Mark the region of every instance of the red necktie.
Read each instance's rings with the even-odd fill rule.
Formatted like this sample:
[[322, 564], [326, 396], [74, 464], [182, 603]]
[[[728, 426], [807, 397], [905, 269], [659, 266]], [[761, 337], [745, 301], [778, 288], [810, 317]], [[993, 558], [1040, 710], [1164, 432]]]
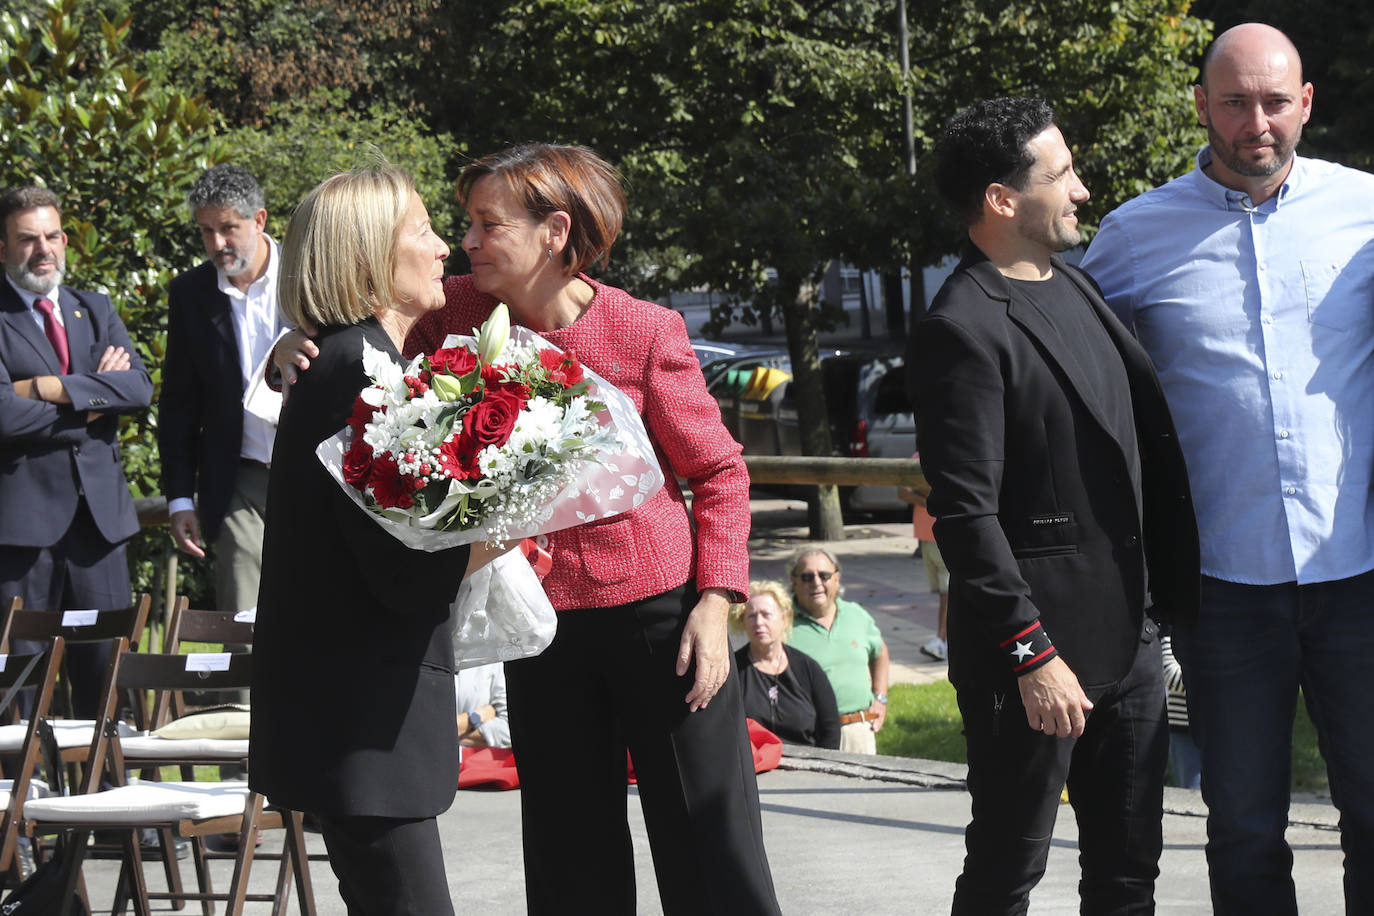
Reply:
[[45, 333], [53, 348], [59, 362], [61, 374], [67, 374], [70, 364], [70, 360], [67, 336], [64, 328], [58, 321], [54, 313], [54, 303], [45, 298], [38, 298], [35, 303], [35, 307], [43, 315]]

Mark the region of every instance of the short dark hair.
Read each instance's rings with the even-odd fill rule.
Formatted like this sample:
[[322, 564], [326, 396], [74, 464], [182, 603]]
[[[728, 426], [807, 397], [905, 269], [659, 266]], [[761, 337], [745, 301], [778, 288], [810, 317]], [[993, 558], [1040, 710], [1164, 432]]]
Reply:
[[8, 235], [8, 218], [11, 214], [39, 208], [52, 207], [61, 215], [60, 201], [56, 194], [48, 188], [36, 186], [24, 186], [8, 189], [0, 198], [0, 234]]
[[540, 221], [560, 209], [571, 217], [569, 241], [562, 254], [564, 268], [575, 274], [586, 271], [599, 260], [608, 262], [610, 248], [621, 230], [626, 210], [626, 199], [616, 169], [587, 147], [534, 143], [528, 143], [486, 156], [468, 165], [457, 180], [457, 197], [465, 207], [475, 182], [488, 175], [499, 175], [532, 217]]
[[209, 206], [233, 209], [241, 218], [250, 219], [261, 209], [265, 209], [265, 194], [256, 179], [245, 169], [231, 164], [222, 164], [210, 168], [201, 175], [188, 194], [187, 203], [193, 215], [202, 207]]
[[935, 147], [936, 161], [934, 179], [937, 190], [946, 203], [971, 226], [982, 218], [984, 193], [989, 185], [998, 183], [1022, 190], [1035, 159], [1028, 147], [1030, 141], [1057, 122], [1053, 108], [1043, 98], [1003, 97], [984, 100], [957, 113], [940, 134]]

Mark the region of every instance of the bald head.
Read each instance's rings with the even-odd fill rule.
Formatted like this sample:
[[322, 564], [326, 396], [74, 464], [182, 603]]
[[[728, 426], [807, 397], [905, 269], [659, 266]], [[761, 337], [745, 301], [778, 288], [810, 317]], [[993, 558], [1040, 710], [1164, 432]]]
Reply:
[[1193, 88], [1199, 124], [1207, 129], [1212, 161], [1204, 165], [1205, 173], [1224, 186], [1247, 193], [1256, 206], [1275, 194], [1289, 173], [1295, 149], [1311, 113], [1313, 87], [1302, 80], [1301, 62], [1295, 46], [1282, 32], [1263, 24], [1249, 23], [1230, 28], [1215, 40], [1205, 56], [1201, 84]]
[[1262, 61], [1285, 70], [1301, 85], [1302, 81], [1301, 60], [1296, 46], [1282, 31], [1263, 23], [1243, 23], [1226, 30], [1211, 43], [1204, 53], [1201, 71], [1201, 84], [1206, 90], [1209, 80], [1209, 75], [1214, 65], [1232, 68], [1243, 65], [1252, 65]]

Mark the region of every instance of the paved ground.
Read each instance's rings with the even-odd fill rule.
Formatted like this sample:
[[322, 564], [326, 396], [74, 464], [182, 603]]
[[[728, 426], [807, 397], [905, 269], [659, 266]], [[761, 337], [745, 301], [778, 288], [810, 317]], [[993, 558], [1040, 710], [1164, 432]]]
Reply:
[[[969, 812], [959, 767], [893, 758], [862, 759], [830, 751], [784, 757], [784, 768], [759, 776], [766, 840], [783, 912], [792, 916], [827, 916], [840, 913], [873, 916], [947, 913], [962, 860], [962, 831]], [[449, 878], [458, 912], [508, 916], [523, 913], [518, 792], [464, 791], [440, 820], [449, 866]], [[1204, 824], [1195, 794], [1171, 789], [1166, 800], [1165, 847], [1157, 893], [1158, 913], [1185, 916], [1209, 912], [1203, 856]], [[1297, 806], [1288, 835], [1294, 850], [1300, 909], [1305, 915], [1343, 912], [1340, 894], [1342, 856], [1331, 810], [1322, 806]], [[1076, 830], [1067, 807], [1057, 825], [1046, 878], [1032, 895], [1032, 914], [1077, 913]], [[636, 847], [640, 914], [661, 914], [635, 789], [629, 791], [630, 824]], [[321, 916], [346, 914], [326, 862], [313, 863], [317, 907]], [[87, 873], [96, 913], [108, 904], [116, 871], [113, 862], [89, 863]], [[256, 882], [270, 888], [269, 862], [254, 870]], [[221, 868], [216, 881], [226, 887], [229, 871]], [[266, 905], [254, 905], [247, 912], [267, 912]], [[322, 850], [318, 836], [311, 834], [311, 845]], [[149, 881], [159, 880], [149, 865]], [[574, 905], [569, 916], [583, 916]]]
[[[783, 912], [795, 916], [928, 914], [947, 913], [963, 857], [962, 832], [969, 813], [960, 765], [886, 757], [866, 758], [826, 751], [790, 749], [780, 769], [759, 776], [766, 839]], [[936, 623], [936, 599], [928, 591], [907, 521], [887, 519], [849, 527], [847, 540], [832, 546], [843, 564], [846, 596], [864, 605], [877, 618], [893, 655], [893, 682], [922, 682], [945, 677], [945, 667], [919, 654]], [[523, 913], [518, 792], [460, 792], [452, 809], [440, 819], [456, 910], [501, 916]], [[1204, 856], [1204, 811], [1196, 793], [1171, 789], [1166, 793], [1165, 846], [1157, 892], [1158, 913], [1183, 915], [1209, 912]], [[1293, 806], [1289, 831], [1302, 913], [1341, 913], [1342, 858], [1334, 810], [1325, 803], [1304, 803]], [[805, 539], [805, 513], [801, 503], [778, 500], [755, 501], [754, 578], [782, 577], [784, 560]], [[1077, 913], [1076, 831], [1071, 810], [1065, 807], [1057, 825], [1046, 878], [1032, 895], [1032, 914]], [[628, 802], [639, 880], [639, 913], [661, 914], [635, 789], [629, 789]], [[320, 916], [342, 916], [345, 912], [326, 862], [313, 865]], [[116, 872], [113, 863], [96, 862], [86, 871], [97, 913], [110, 897]], [[254, 877], [269, 886], [270, 863], [263, 863]], [[318, 835], [311, 835], [312, 846], [322, 851]], [[216, 879], [227, 886], [227, 868]], [[263, 849], [278, 845], [272, 837]]]

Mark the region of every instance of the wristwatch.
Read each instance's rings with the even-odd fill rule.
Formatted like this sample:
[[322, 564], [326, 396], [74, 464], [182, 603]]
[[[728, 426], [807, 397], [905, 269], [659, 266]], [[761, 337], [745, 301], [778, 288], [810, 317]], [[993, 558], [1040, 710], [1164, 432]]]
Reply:
[[888, 704], [888, 697], [886, 693], [875, 693], [874, 697], [875, 701], [881, 704], [886, 705]]

